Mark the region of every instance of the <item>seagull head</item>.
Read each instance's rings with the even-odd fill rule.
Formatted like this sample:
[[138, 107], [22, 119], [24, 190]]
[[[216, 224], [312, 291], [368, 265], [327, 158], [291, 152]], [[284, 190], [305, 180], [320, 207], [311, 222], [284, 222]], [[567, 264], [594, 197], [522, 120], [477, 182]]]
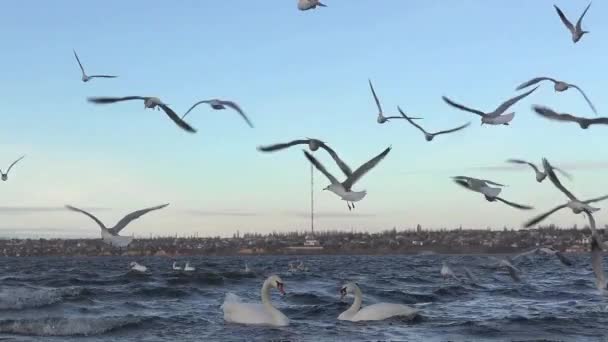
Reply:
[[7, 181], [8, 177], [8, 175], [3, 173], [2, 173], [1, 177], [2, 181]]

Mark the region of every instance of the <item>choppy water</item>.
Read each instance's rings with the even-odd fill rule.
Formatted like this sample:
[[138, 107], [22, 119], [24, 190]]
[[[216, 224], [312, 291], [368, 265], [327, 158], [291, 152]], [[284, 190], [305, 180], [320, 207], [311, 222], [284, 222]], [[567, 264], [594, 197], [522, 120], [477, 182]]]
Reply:
[[[436, 341], [461, 340], [501, 341], [542, 339], [571, 341], [604, 340], [608, 337], [608, 299], [600, 296], [595, 286], [588, 255], [574, 256], [575, 267], [568, 268], [552, 258], [537, 256], [518, 264], [524, 272], [521, 283], [514, 283], [507, 274], [493, 271], [491, 258], [487, 256], [392, 256], [234, 257], [199, 257], [187, 259], [198, 269], [190, 275], [171, 271], [173, 259], [152, 257], [148, 258], [0, 258], [0, 339], [15, 341], [178, 341], [287, 340], [319, 341], [386, 340]], [[259, 302], [260, 287], [266, 276], [273, 273], [279, 274], [285, 283], [286, 296], [273, 295], [274, 304], [292, 320], [290, 326], [281, 328], [241, 326], [224, 322], [221, 307], [226, 292], [232, 292], [246, 300]], [[384, 302], [408, 304], [421, 310], [421, 315], [412, 321], [392, 320], [379, 322], [357, 323], [339, 321], [335, 318], [349, 306], [351, 299], [340, 301], [338, 290], [345, 281], [357, 281], [363, 291], [365, 304]], [[467, 266], [478, 279], [478, 284], [446, 282], [439, 275], [442, 260], [448, 258], [455, 272], [463, 274], [461, 266]], [[302, 259], [311, 270], [307, 273], [288, 273], [286, 264]], [[134, 260], [149, 267], [149, 275], [129, 274], [127, 264]], [[246, 260], [253, 273], [243, 272]]]

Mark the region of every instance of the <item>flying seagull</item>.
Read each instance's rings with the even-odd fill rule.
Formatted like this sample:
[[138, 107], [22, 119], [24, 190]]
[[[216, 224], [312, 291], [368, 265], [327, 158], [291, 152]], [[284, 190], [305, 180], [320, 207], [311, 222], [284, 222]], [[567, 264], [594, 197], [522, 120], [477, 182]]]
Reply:
[[460, 176], [455, 176], [457, 177], [452, 177], [455, 183], [459, 184], [469, 190], [483, 194], [486, 200], [490, 202], [493, 202], [497, 200], [506, 204], [512, 207], [523, 210], [529, 210], [534, 208], [530, 206], [517, 204], [509, 201], [505, 200], [498, 196], [502, 189], [488, 186], [488, 184], [499, 186], [504, 186], [504, 185], [486, 180], [483, 180], [470, 177]]
[[583, 35], [590, 32], [583, 30], [581, 25], [583, 18], [591, 5], [591, 2], [590, 2], [578, 20], [575, 26], [569, 21], [559, 7], [555, 4], [554, 6], [560, 18], [563, 23], [571, 33], [573, 43], [577, 43], [581, 39]]
[[126, 96], [128, 97], [89, 97], [87, 101], [98, 104], [109, 104], [122, 101], [135, 100], [144, 100], [144, 108], [148, 108], [160, 110], [159, 107], [168, 115], [171, 120], [181, 128], [186, 131], [194, 134], [196, 130], [183, 120], [166, 104], [161, 101], [158, 97]]
[[572, 261], [559, 251], [552, 247], [542, 247], [538, 248], [535, 248], [529, 251], [521, 253], [513, 258], [516, 259], [522, 257], [526, 257], [533, 254], [537, 255], [542, 254], [550, 256], [554, 256], [558, 258], [564, 265], [569, 266], [573, 265]]
[[310, 10], [311, 9], [315, 9], [317, 6], [322, 7], [327, 7], [326, 5], [322, 3], [318, 0], [298, 0], [297, 8], [302, 11]]
[[425, 130], [419, 125], [417, 124], [407, 116], [405, 114], [398, 106], [398, 109], [401, 115], [412, 125], [417, 128], [424, 133], [426, 141], [432, 141], [435, 136], [437, 135], [450, 133], [458, 131], [463, 129], [469, 126], [470, 122], [461, 126], [452, 129], [430, 133]]
[[607, 281], [604, 274], [603, 265], [603, 255], [602, 242], [596, 230], [596, 224], [595, 220], [593, 216], [590, 212], [586, 212], [590, 222], [590, 229], [592, 230], [591, 243], [591, 252], [592, 268], [596, 278], [596, 285], [599, 290], [603, 293], [608, 290]]
[[16, 164], [26, 156], [22, 156], [16, 160], [10, 165], [5, 173], [0, 169], [0, 172], [2, 181], [7, 181], [8, 179], [8, 175], [13, 166]]
[[280, 143], [271, 145], [263, 146], [258, 146], [258, 150], [262, 152], [273, 152], [294, 146], [304, 144], [308, 145], [309, 149], [314, 152], [321, 148], [328, 152], [343, 172], [347, 177], [353, 173], [349, 166], [340, 159], [335, 151], [324, 142], [320, 140], [316, 139], [306, 138], [308, 139], [302, 139], [294, 140], [290, 142], [286, 143]]
[[105, 75], [89, 75], [91, 76], [86, 75], [85, 71], [83, 67], [75, 50], [73, 50], [74, 55], [80, 67], [82, 74], [82, 80], [83, 82], [87, 82], [93, 78], [115, 78], [119, 76]]
[[[388, 117], [384, 116], [384, 112], [383, 111], [378, 97], [373, 87], [371, 80], [368, 79], [369, 85], [370, 88], [375, 102], [378, 109], [378, 114], [377, 121], [379, 124], [383, 124], [391, 119], [403, 119], [403, 117], [399, 116], [390, 116]], [[417, 119], [421, 119], [419, 118], [409, 118], [412, 120]]]
[[569, 198], [569, 202], [558, 206], [530, 220], [523, 225], [527, 228], [539, 223], [552, 214], [564, 208], [570, 208], [576, 215], [584, 212], [592, 213], [601, 209], [592, 207], [591, 208], [590, 204], [608, 199], [608, 195], [584, 201], [579, 200], [569, 191], [563, 186], [554, 171], [552, 167], [546, 158], [543, 158], [543, 165], [544, 169], [552, 183], [563, 193]]
[[580, 87], [576, 85], [561, 81], [548, 77], [537, 77], [523, 83], [516, 88], [516, 90], [520, 90], [536, 84], [540, 82], [548, 80], [554, 83], [554, 90], [557, 92], [563, 92], [571, 88], [576, 88], [584, 98], [594, 113], [597, 114], [596, 108]]
[[508, 259], [504, 258], [502, 259], [501, 259], [498, 265], [499, 270], [500, 269], [506, 269], [511, 277], [515, 282], [519, 282], [521, 281], [519, 276], [520, 270], [514, 266], [512, 264]]
[[470, 112], [481, 116], [481, 125], [485, 124], [494, 125], [507, 125], [513, 120], [515, 113], [513, 112], [506, 114], [504, 114], [508, 109], [522, 99], [529, 95], [536, 90], [540, 86], [537, 86], [531, 90], [517, 96], [506, 101], [496, 108], [493, 112], [485, 113], [479, 110], [470, 108], [463, 105], [457, 103], [444, 96], [442, 98], [446, 103], [456, 108], [461, 110]]
[[442, 263], [442, 267], [440, 271], [440, 273], [444, 280], [445, 280], [449, 277], [451, 277], [459, 281], [461, 281], [460, 280], [452, 270], [449, 266], [446, 261], [443, 261]]
[[[535, 164], [523, 160], [515, 159], [508, 159], [507, 162], [516, 164], [520, 164], [529, 165], [530, 167], [534, 169], [536, 175], [536, 179], [539, 183], [543, 181], [547, 176], [547, 174], [539, 169]], [[570, 180], [572, 179], [571, 175], [570, 175], [564, 171], [558, 168], [553, 168]]]
[[189, 112], [200, 104], [208, 104], [212, 109], [217, 110], [224, 110], [228, 107], [238, 112], [251, 128], [254, 127], [252, 123], [238, 104], [232, 101], [223, 100], [217, 99], [206, 100], [200, 101], [194, 104], [182, 117], [183, 120], [189, 113]]
[[548, 119], [557, 121], [572, 122], [577, 122], [582, 129], [588, 129], [590, 125], [597, 124], [608, 124], [608, 117], [593, 118], [593, 119], [579, 117], [566, 113], [558, 113], [549, 107], [537, 105], [533, 105], [532, 108], [537, 114]]
[[162, 209], [169, 205], [169, 203], [136, 211], [127, 215], [123, 218], [112, 228], [108, 228], [95, 216], [81, 209], [68, 205], [65, 207], [70, 210], [82, 213], [95, 221], [101, 227], [101, 237], [104, 242], [110, 245], [123, 248], [129, 245], [134, 237], [122, 236], [119, 235], [120, 231], [124, 229], [129, 223], [151, 211]]
[[328, 172], [322, 164], [309, 153], [307, 151], [303, 151], [307, 159], [321, 172], [330, 180], [331, 184], [327, 186], [324, 190], [328, 190], [339, 196], [342, 200], [346, 201], [349, 209], [350, 210], [355, 207], [354, 202], [360, 201], [365, 197], [367, 192], [365, 190], [361, 191], [352, 191], [352, 186], [364, 175], [378, 164], [390, 151], [392, 147], [388, 147], [381, 153], [362, 165], [348, 176], [345, 181], [339, 182], [333, 175]]

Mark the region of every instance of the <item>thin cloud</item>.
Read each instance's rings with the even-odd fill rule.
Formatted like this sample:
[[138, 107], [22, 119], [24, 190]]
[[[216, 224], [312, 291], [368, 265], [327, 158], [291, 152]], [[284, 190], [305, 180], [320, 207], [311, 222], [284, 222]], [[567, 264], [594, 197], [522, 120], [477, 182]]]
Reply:
[[[574, 161], [576, 162], [555, 163], [551, 162], [554, 166], [558, 166], [565, 170], [579, 170], [583, 171], [588, 170], [599, 170], [608, 169], [608, 161]], [[512, 172], [529, 171], [529, 166], [523, 165], [511, 165], [504, 163], [507, 165], [491, 166], [484, 166], [470, 167], [466, 169], [471, 170], [494, 171], [503, 172]], [[541, 167], [539, 162], [536, 167]]]
[[[59, 212], [68, 211], [64, 206], [58, 207], [45, 207], [25, 206], [21, 207], [11, 206], [0, 206], [0, 214], [27, 214], [34, 213], [55, 212]], [[85, 207], [84, 210], [91, 211], [99, 211], [110, 210], [109, 208], [95, 207]]]
[[250, 212], [228, 211], [220, 211], [200, 210], [192, 209], [190, 210], [184, 210], [183, 212], [188, 214], [197, 216], [214, 217], [220, 216], [229, 217], [246, 217], [259, 216], [259, 213]]

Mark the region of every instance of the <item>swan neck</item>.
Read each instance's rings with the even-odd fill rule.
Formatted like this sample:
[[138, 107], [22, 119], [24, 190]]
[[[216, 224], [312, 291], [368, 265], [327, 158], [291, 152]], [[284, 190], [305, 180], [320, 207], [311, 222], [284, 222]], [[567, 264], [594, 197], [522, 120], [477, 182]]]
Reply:
[[348, 312], [352, 314], [353, 314], [357, 313], [360, 309], [362, 304], [362, 294], [361, 290], [357, 287], [356, 287], [353, 294], [354, 294], [355, 299], [350, 307], [347, 311]]
[[262, 303], [267, 309], [272, 310], [276, 310], [272, 305], [272, 304], [270, 300], [270, 290], [271, 286], [270, 282], [266, 281], [265, 281], [262, 287], [261, 292], [261, 297]]

